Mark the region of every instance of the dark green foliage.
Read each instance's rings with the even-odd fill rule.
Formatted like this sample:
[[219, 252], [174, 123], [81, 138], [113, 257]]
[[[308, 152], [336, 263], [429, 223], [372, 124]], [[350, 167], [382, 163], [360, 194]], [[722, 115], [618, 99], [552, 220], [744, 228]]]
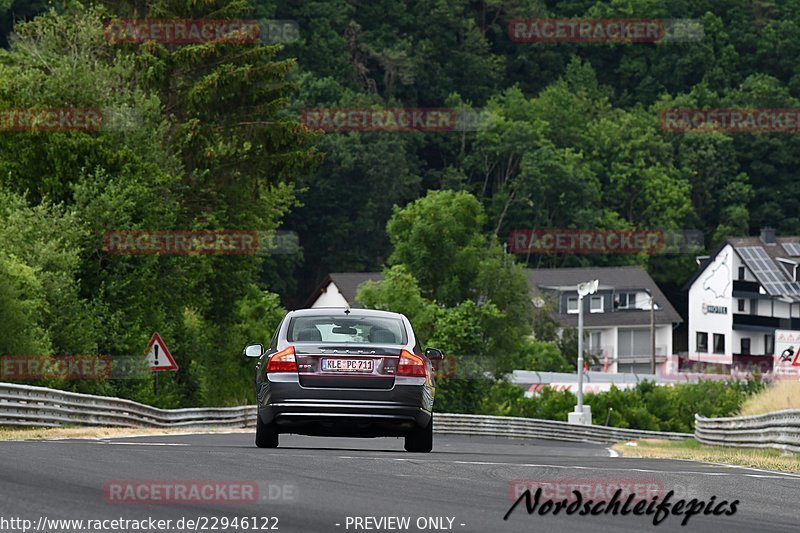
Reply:
[[249, 12], [246, 1], [197, 2], [148, 2], [148, 12], [128, 11], [123, 2], [114, 14], [99, 7], [66, 3], [62, 14], [52, 10], [26, 24], [18, 24], [9, 50], [0, 50], [0, 107], [95, 107], [127, 118], [123, 125], [90, 132], [0, 132], [0, 290], [4, 297], [0, 310], [5, 326], [0, 355], [51, 354], [141, 357], [152, 332], [159, 331], [180, 367], [178, 373], [160, 373], [158, 398], [153, 396], [151, 379], [106, 381], [86, 380], [51, 384], [85, 391], [126, 396], [163, 406], [236, 405], [252, 402], [252, 364], [240, 355], [246, 342], [267, 342], [284, 312], [278, 297], [260, 282], [264, 255], [113, 255], [102, 250], [104, 233], [113, 230], [181, 230], [236, 229], [265, 232], [276, 229], [295, 200], [295, 180], [307, 173], [317, 159], [309, 131], [279, 116], [295, 86], [286, 79], [294, 61], [278, 57], [279, 48], [252, 43], [208, 42], [183, 46], [160, 44], [113, 44], [103, 38], [103, 24], [112, 14], [145, 18], [245, 18]]
[[[672, 386], [658, 386], [651, 382], [644, 381], [631, 389], [619, 389], [613, 386], [609, 392], [585, 395], [585, 403], [591, 406], [594, 424], [603, 426], [608, 415], [608, 426], [645, 430], [683, 432], [693, 432], [695, 413], [708, 417], [722, 417], [735, 415], [747, 397], [761, 390], [762, 386], [758, 381], [739, 382], [735, 381], [704, 381], [694, 384], [684, 384]], [[565, 421], [577, 402], [575, 395], [568, 391], [557, 391], [546, 387], [536, 396], [525, 399], [523, 389], [501, 380], [494, 383], [483, 383], [483, 388], [488, 389], [478, 411], [482, 414], [501, 416], [518, 416]], [[465, 400], [464, 408], [472, 405], [471, 400]]]
[[[563, 393], [546, 393], [536, 402], [516, 398], [513, 388], [491, 384], [489, 377], [512, 369], [567, 370], [575, 367], [576, 342], [570, 329], [559, 338], [545, 308], [532, 311], [522, 267], [642, 264], [662, 286], [677, 290], [696, 267], [692, 254], [657, 256], [506, 255], [501, 244], [514, 228], [700, 229], [711, 248], [730, 235], [747, 235], [768, 224], [784, 235], [800, 233], [800, 147], [797, 134], [666, 133], [659, 127], [659, 112], [670, 107], [800, 107], [800, 0], [501, 1], [433, 0], [262, 0], [46, 1], [0, 0], [0, 108], [53, 107], [101, 107], [131, 121], [125, 126], [96, 132], [0, 132], [0, 353], [139, 355], [153, 330], [161, 331], [182, 369], [162, 376], [159, 405], [233, 404], [250, 401], [251, 364], [239, 357], [243, 342], [266, 341], [285, 307], [298, 307], [328, 271], [386, 271], [386, 282], [362, 289], [361, 301], [372, 307], [400, 310], [412, 317], [421, 339], [477, 365], [469, 377], [440, 381], [440, 405], [454, 410], [512, 412], [551, 417], [570, 409]], [[293, 256], [112, 256], [102, 251], [102, 234], [113, 229], [242, 229], [268, 231], [280, 228], [298, 232], [303, 253]], [[273, 18], [297, 20], [301, 38], [283, 47], [217, 42], [187, 45], [111, 44], [103, 37], [103, 22], [111, 18]], [[510, 19], [534, 17], [630, 17], [697, 18], [705, 34], [699, 42], [644, 44], [514, 43], [506, 33]], [[300, 110], [318, 107], [446, 107], [482, 109], [482, 126], [468, 132], [385, 132], [313, 133], [296, 123]], [[685, 424], [694, 412], [729, 412], [739, 393], [712, 383], [677, 396], [670, 388], [619, 392], [630, 407], [610, 417], [617, 425], [663, 426], [668, 419]], [[153, 401], [150, 382], [60, 383], [56, 385]]]

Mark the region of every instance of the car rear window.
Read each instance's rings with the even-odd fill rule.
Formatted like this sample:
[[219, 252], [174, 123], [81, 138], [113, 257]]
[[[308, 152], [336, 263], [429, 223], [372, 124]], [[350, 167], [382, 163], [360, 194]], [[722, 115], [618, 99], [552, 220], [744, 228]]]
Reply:
[[369, 344], [405, 344], [408, 340], [402, 320], [393, 318], [373, 317], [349, 317], [320, 315], [322, 316], [310, 316], [296, 317], [291, 320], [286, 338], [290, 342], [354, 343]]

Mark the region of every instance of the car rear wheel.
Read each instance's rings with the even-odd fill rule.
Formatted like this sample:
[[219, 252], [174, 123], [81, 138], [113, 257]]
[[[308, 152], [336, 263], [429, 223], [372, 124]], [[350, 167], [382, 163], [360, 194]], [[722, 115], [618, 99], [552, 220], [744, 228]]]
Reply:
[[405, 450], [409, 452], [424, 453], [428, 453], [432, 451], [433, 443], [433, 417], [431, 416], [429, 423], [423, 428], [416, 429], [411, 433], [405, 437]]
[[279, 444], [279, 435], [274, 424], [268, 424], [263, 422], [260, 416], [257, 413], [256, 435], [255, 442], [257, 447], [262, 448], [277, 448]]

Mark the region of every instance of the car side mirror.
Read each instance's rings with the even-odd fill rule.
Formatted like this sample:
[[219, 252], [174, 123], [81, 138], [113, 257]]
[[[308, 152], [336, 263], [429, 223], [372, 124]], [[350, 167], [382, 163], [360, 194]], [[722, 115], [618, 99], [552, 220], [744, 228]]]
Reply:
[[434, 348], [427, 348], [425, 351], [425, 355], [428, 359], [432, 360], [443, 360], [444, 356], [443, 352], [441, 350]]
[[246, 357], [255, 358], [261, 357], [263, 353], [263, 346], [260, 344], [252, 344], [245, 347], [243, 353]]

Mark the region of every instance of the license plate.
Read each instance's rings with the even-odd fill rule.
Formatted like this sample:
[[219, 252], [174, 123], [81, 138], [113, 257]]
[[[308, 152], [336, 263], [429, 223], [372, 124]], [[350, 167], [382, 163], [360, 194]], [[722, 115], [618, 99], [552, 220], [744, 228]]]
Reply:
[[374, 368], [374, 361], [371, 359], [344, 359], [336, 358], [334, 359], [322, 359], [321, 364], [321, 368], [323, 372], [358, 372], [371, 373]]

